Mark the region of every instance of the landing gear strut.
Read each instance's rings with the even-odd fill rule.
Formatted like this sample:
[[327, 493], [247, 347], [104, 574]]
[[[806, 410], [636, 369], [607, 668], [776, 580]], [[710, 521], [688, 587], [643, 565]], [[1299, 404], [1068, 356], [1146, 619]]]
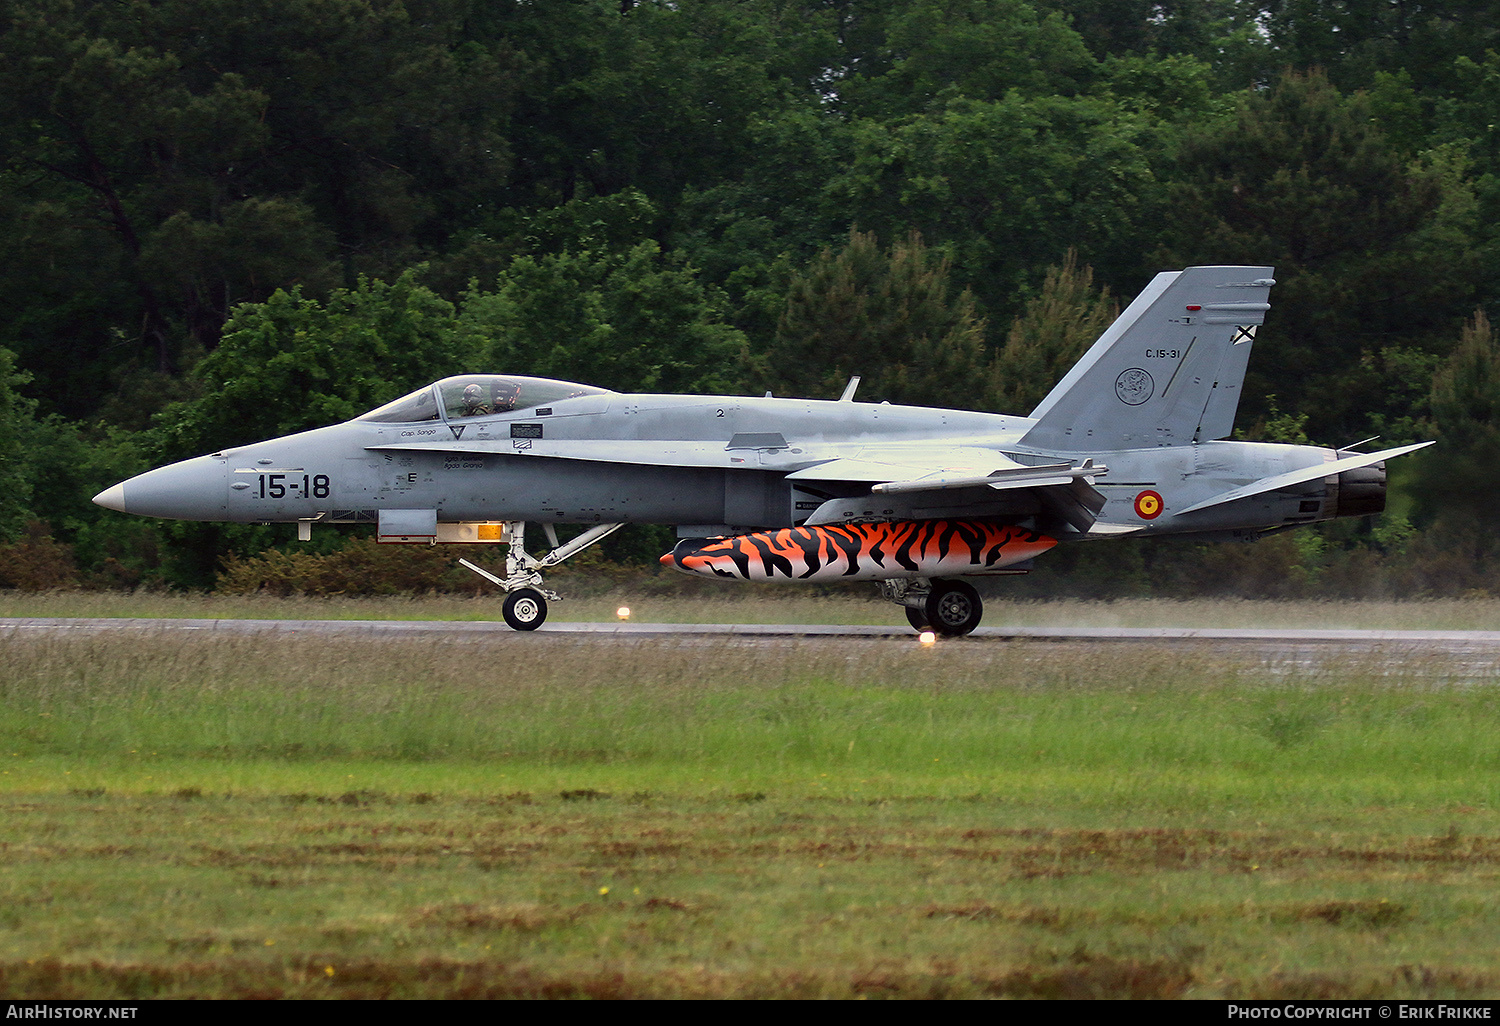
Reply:
[[553, 549], [540, 559], [529, 555], [524, 548], [525, 522], [505, 522], [504, 537], [508, 544], [504, 578], [499, 577], [462, 558], [458, 562], [507, 592], [502, 607], [503, 618], [510, 627], [519, 631], [533, 631], [543, 624], [548, 614], [548, 601], [561, 601], [561, 596], [545, 587], [541, 572], [556, 566], [611, 534], [624, 525], [619, 523], [597, 525], [565, 544], [559, 544], [555, 530], [550, 522], [542, 525]]
[[904, 607], [908, 621], [915, 630], [931, 630], [945, 636], [963, 636], [973, 631], [981, 622], [983, 611], [982, 601], [976, 590], [965, 581], [940, 579], [888, 579], [879, 583], [883, 597]]

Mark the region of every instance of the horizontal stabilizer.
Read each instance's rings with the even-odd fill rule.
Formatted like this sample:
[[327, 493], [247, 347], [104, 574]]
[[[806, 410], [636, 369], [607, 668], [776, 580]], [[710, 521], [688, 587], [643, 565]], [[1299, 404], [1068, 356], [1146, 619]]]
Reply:
[[1266, 478], [1207, 499], [1177, 512], [1180, 516], [1267, 492], [1293, 487], [1300, 484], [1337, 475], [1346, 471], [1368, 466], [1430, 446], [1435, 443], [1429, 441], [1395, 448], [1371, 454], [1361, 454]]

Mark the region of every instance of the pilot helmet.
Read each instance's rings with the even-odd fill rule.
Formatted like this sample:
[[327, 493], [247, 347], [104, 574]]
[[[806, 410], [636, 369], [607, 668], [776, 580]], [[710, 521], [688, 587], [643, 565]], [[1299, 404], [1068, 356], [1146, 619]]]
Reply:
[[477, 384], [470, 384], [463, 390], [463, 402], [467, 405], [475, 405], [483, 402], [483, 389]]

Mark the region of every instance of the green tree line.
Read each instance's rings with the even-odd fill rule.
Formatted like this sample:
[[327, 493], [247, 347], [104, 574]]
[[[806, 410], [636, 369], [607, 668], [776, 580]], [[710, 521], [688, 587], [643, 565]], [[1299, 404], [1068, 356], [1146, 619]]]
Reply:
[[1414, 465], [1389, 529], [1341, 526], [1319, 535], [1324, 567], [1330, 552], [1407, 553], [1425, 537], [1459, 538], [1485, 589], [1498, 497], [1486, 478], [1500, 374], [1489, 316], [1500, 297], [1500, 2], [1458, 0], [605, 0], [0, 0], [0, 456], [0, 537], [14, 548], [54, 538], [79, 580], [205, 586], [229, 552], [253, 553], [281, 539], [271, 530], [140, 523], [92, 507], [92, 493], [153, 463], [352, 416], [443, 374], [476, 369], [559, 376], [621, 389], [835, 395], [850, 374], [862, 374], [861, 398], [1026, 413], [1119, 308], [1159, 270], [1199, 263], [1274, 263], [1279, 281], [1239, 412], [1241, 434], [1343, 445], [1377, 434], [1387, 443], [1440, 438]]

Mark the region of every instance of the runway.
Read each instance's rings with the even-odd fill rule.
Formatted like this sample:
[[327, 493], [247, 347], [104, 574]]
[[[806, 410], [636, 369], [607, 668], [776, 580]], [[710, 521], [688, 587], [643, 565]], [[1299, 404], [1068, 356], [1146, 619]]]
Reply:
[[[677, 624], [618, 622], [585, 623], [553, 621], [531, 634], [512, 631], [501, 621], [307, 620], [117, 618], [0, 618], [0, 636], [131, 633], [135, 632], [347, 636], [480, 638], [497, 636], [520, 639], [528, 637], [591, 636], [631, 639], [669, 638], [822, 639], [896, 639], [915, 642], [915, 633], [907, 626], [729, 624]], [[1500, 657], [1500, 631], [1468, 631], [1172, 627], [1024, 627], [982, 626], [966, 639], [943, 639], [945, 643], [1063, 642], [1087, 644], [1138, 643], [1262, 647], [1318, 646], [1353, 651], [1399, 648], [1455, 655], [1490, 653]]]

